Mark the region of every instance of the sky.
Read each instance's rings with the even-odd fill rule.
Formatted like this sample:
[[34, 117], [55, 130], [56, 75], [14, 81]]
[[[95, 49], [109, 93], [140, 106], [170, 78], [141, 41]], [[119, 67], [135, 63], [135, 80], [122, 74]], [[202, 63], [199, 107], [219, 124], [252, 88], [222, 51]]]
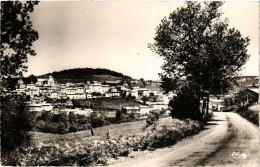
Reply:
[[[155, 29], [159, 24], [163, 17], [167, 16], [178, 7], [182, 6], [185, 2], [84, 2], [80, 1], [76, 2], [62, 1], [58, 2], [42, 1], [35, 8], [31, 16], [34, 28], [39, 34], [39, 39], [32, 45], [37, 54], [35, 57], [29, 57], [28, 62], [28, 71], [25, 76], [32, 74], [37, 75], [45, 74], [50, 72], [73, 68], [104, 68], [119, 72], [137, 79], [143, 78], [157, 80], [159, 79], [158, 73], [162, 72], [160, 67], [163, 63], [162, 58], [152, 52], [148, 47], [148, 43], [153, 43], [153, 38], [155, 35]], [[259, 52], [258, 47], [258, 2], [226, 2], [222, 8], [225, 17], [229, 18], [230, 23], [230, 27], [234, 27], [240, 31], [243, 37], [249, 36], [250, 40], [250, 44], [248, 47], [248, 52], [251, 56], [244, 69], [242, 75], [259, 75], [258, 64], [258, 56]]]

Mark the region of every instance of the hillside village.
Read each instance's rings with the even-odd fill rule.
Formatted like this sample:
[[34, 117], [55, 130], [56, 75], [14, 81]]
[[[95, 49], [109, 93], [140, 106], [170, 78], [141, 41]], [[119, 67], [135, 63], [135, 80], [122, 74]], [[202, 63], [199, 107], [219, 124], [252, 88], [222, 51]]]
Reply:
[[[97, 81], [90, 82], [84, 83], [68, 83], [64, 84], [56, 82], [54, 78], [50, 74], [48, 78], [38, 77], [36, 83], [26, 84], [21, 80], [19, 80], [15, 91], [19, 94], [24, 94], [28, 97], [29, 101], [29, 111], [51, 111], [53, 114], [63, 112], [70, 113], [68, 112], [73, 112], [76, 114], [88, 115], [93, 112], [93, 108], [89, 107], [74, 107], [72, 101], [73, 100], [77, 100], [103, 98], [109, 99], [122, 98], [129, 98], [136, 101], [138, 105], [134, 106], [125, 106], [119, 107], [129, 113], [133, 112], [138, 113], [142, 116], [144, 116], [148, 114], [152, 111], [164, 108], [167, 109], [168, 102], [173, 96], [173, 94], [163, 95], [163, 93], [159, 91], [155, 91], [145, 88], [141, 88], [137, 86], [131, 86], [126, 83], [122, 83], [122, 85], [120, 81], [106, 81], [105, 84]], [[50, 103], [48, 99], [52, 99], [52, 101], [57, 99], [60, 101], [57, 103]], [[131, 81], [133, 84], [139, 81]], [[108, 85], [112, 82], [114, 86]]]
[[[103, 82], [97, 81], [91, 81], [76, 83], [58, 83], [52, 75], [47, 76], [49, 77], [38, 77], [36, 84], [24, 84], [22, 79], [19, 80], [14, 91], [20, 94], [25, 94], [28, 98], [29, 110], [38, 112], [49, 111], [54, 114], [57, 114], [62, 112], [79, 114], [89, 116], [93, 111], [93, 107], [91, 107], [89, 100], [94, 99], [115, 99], [130, 99], [136, 102], [136, 105], [125, 105], [117, 104], [121, 110], [123, 110], [127, 113], [136, 113], [143, 117], [147, 116], [150, 112], [166, 109], [166, 114], [171, 113], [168, 109], [168, 103], [174, 95], [172, 92], [166, 95], [159, 91], [137, 86], [131, 86], [134, 85], [138, 85], [139, 81], [137, 80], [132, 80], [130, 85], [120, 80], [114, 81], [107, 81]], [[225, 98], [234, 100], [234, 98], [242, 88], [246, 88], [246, 90], [254, 96], [258, 98], [258, 92], [259, 86], [258, 82], [258, 77], [254, 76], [244, 76], [239, 78], [240, 86], [235, 86], [226, 94], [219, 95], [218, 97], [210, 95], [209, 110], [221, 111], [230, 110], [237, 106], [233, 105], [226, 106], [224, 103]], [[89, 106], [74, 106], [72, 100], [85, 100], [89, 102]], [[203, 100], [201, 100], [201, 109], [203, 105]], [[51, 99], [51, 102], [47, 99]]]

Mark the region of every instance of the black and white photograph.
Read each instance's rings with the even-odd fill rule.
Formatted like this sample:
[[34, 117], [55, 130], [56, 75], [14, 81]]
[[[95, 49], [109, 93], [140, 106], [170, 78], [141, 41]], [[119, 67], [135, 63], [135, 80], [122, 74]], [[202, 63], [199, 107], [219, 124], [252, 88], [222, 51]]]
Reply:
[[1, 1], [1, 75], [0, 79], [1, 143], [1, 153], [0, 166], [99, 166], [122, 167], [163, 167], [174, 166], [197, 167], [259, 167], [259, 5], [258, 1], [51, 1], [16, 1]]

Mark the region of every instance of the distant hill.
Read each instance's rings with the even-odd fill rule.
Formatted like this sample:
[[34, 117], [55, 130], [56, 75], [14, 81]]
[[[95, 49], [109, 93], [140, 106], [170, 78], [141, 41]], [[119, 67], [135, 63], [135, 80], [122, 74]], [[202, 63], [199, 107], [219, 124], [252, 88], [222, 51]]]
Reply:
[[56, 81], [60, 82], [61, 83], [71, 82], [73, 83], [77, 82], [96, 81], [111, 81], [122, 80], [129, 81], [133, 79], [130, 77], [117, 72], [106, 69], [96, 68], [98, 69], [88, 68], [74, 68], [76, 69], [61, 70], [63, 71], [54, 72], [38, 76], [39, 77], [47, 77], [50, 75], [52, 75]]

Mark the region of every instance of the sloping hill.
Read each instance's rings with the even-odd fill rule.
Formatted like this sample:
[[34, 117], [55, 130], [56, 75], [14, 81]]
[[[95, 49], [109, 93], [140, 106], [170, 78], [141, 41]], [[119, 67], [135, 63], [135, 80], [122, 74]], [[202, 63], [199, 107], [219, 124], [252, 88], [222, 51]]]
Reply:
[[56, 80], [61, 83], [72, 82], [77, 82], [96, 81], [107, 81], [128, 80], [128, 81], [133, 79], [130, 77], [117, 72], [106, 69], [96, 68], [98, 69], [88, 68], [74, 68], [76, 69], [61, 70], [63, 71], [56, 72], [56, 71], [51, 73], [45, 74], [37, 77], [47, 77], [50, 75], [52, 75], [55, 79]]

